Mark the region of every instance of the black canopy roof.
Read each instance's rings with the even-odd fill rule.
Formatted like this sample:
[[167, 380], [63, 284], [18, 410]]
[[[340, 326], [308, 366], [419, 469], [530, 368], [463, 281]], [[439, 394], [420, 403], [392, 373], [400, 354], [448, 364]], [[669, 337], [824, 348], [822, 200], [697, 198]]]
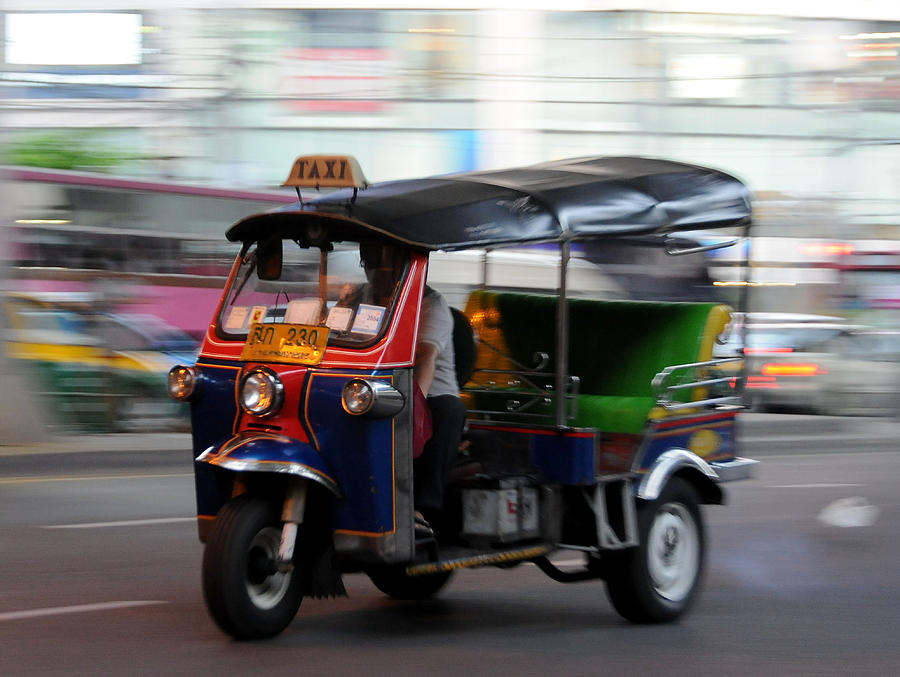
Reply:
[[637, 157], [600, 157], [563, 160], [507, 170], [470, 172], [374, 184], [360, 191], [354, 201], [352, 189], [340, 190], [304, 204], [248, 217], [231, 226], [226, 235], [230, 241], [254, 241], [280, 233], [286, 235], [305, 224], [320, 223], [344, 233], [374, 232], [425, 250], [482, 248], [519, 243], [558, 241], [598, 237], [662, 234], [748, 223], [751, 213], [748, 189], [737, 179], [717, 170], [670, 161]]

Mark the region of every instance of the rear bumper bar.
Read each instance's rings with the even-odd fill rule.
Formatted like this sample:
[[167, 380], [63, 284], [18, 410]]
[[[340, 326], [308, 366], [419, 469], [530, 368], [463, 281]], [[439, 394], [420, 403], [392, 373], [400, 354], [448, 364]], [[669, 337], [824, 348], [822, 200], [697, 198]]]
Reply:
[[717, 462], [710, 463], [711, 468], [713, 469], [718, 477], [719, 481], [724, 482], [754, 478], [759, 461], [752, 459], [741, 457], [737, 457], [729, 461]]

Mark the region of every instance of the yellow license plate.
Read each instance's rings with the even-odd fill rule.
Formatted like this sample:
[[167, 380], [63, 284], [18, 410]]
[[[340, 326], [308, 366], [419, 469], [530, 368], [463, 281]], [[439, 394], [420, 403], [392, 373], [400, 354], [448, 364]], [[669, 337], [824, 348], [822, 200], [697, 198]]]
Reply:
[[273, 362], [314, 365], [319, 363], [323, 359], [329, 332], [328, 327], [278, 323], [253, 323], [251, 327], [241, 355], [242, 360], [250, 361]]

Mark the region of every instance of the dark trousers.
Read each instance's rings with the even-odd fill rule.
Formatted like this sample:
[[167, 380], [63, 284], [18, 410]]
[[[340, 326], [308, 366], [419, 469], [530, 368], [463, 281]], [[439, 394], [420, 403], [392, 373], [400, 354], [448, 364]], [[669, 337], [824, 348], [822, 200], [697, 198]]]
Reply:
[[443, 505], [444, 491], [457, 457], [462, 432], [465, 424], [466, 410], [460, 398], [451, 395], [426, 398], [432, 413], [432, 438], [425, 444], [422, 454], [414, 460], [414, 504], [416, 509], [424, 513], [440, 511]]

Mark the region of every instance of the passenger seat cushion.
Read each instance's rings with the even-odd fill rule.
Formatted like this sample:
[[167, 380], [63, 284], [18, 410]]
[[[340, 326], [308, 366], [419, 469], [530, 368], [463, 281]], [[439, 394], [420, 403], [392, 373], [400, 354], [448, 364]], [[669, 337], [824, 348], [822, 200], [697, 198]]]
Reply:
[[578, 410], [576, 418], [570, 423], [574, 427], [594, 427], [605, 432], [637, 434], [641, 433], [655, 404], [655, 398], [650, 397], [617, 396], [611, 395], [580, 395], [578, 399]]
[[[654, 376], [668, 366], [711, 360], [713, 343], [730, 319], [729, 307], [713, 303], [690, 303], [569, 299], [569, 373], [580, 378], [579, 412], [574, 424], [612, 432], [639, 433], [655, 403], [651, 386]], [[555, 368], [557, 296], [477, 291], [470, 296], [466, 309], [479, 335], [490, 335], [492, 344], [523, 365], [533, 366], [535, 353], [544, 352], [551, 358], [545, 370], [552, 374]], [[490, 360], [492, 368], [511, 368], [497, 366], [496, 352], [480, 345], [477, 365], [483, 369]], [[679, 396], [685, 400], [697, 394], [684, 391]]]
[[[717, 305], [713, 303], [670, 303], [635, 301], [606, 301], [570, 299], [569, 372], [581, 378], [581, 393], [612, 395], [652, 396], [650, 385], [654, 376], [667, 366], [698, 361], [701, 357], [708, 318]], [[557, 297], [494, 292], [492, 301], [498, 312], [500, 327], [511, 357], [524, 364], [533, 364], [533, 354], [541, 351], [551, 355], [550, 372], [556, 367], [554, 359]]]

